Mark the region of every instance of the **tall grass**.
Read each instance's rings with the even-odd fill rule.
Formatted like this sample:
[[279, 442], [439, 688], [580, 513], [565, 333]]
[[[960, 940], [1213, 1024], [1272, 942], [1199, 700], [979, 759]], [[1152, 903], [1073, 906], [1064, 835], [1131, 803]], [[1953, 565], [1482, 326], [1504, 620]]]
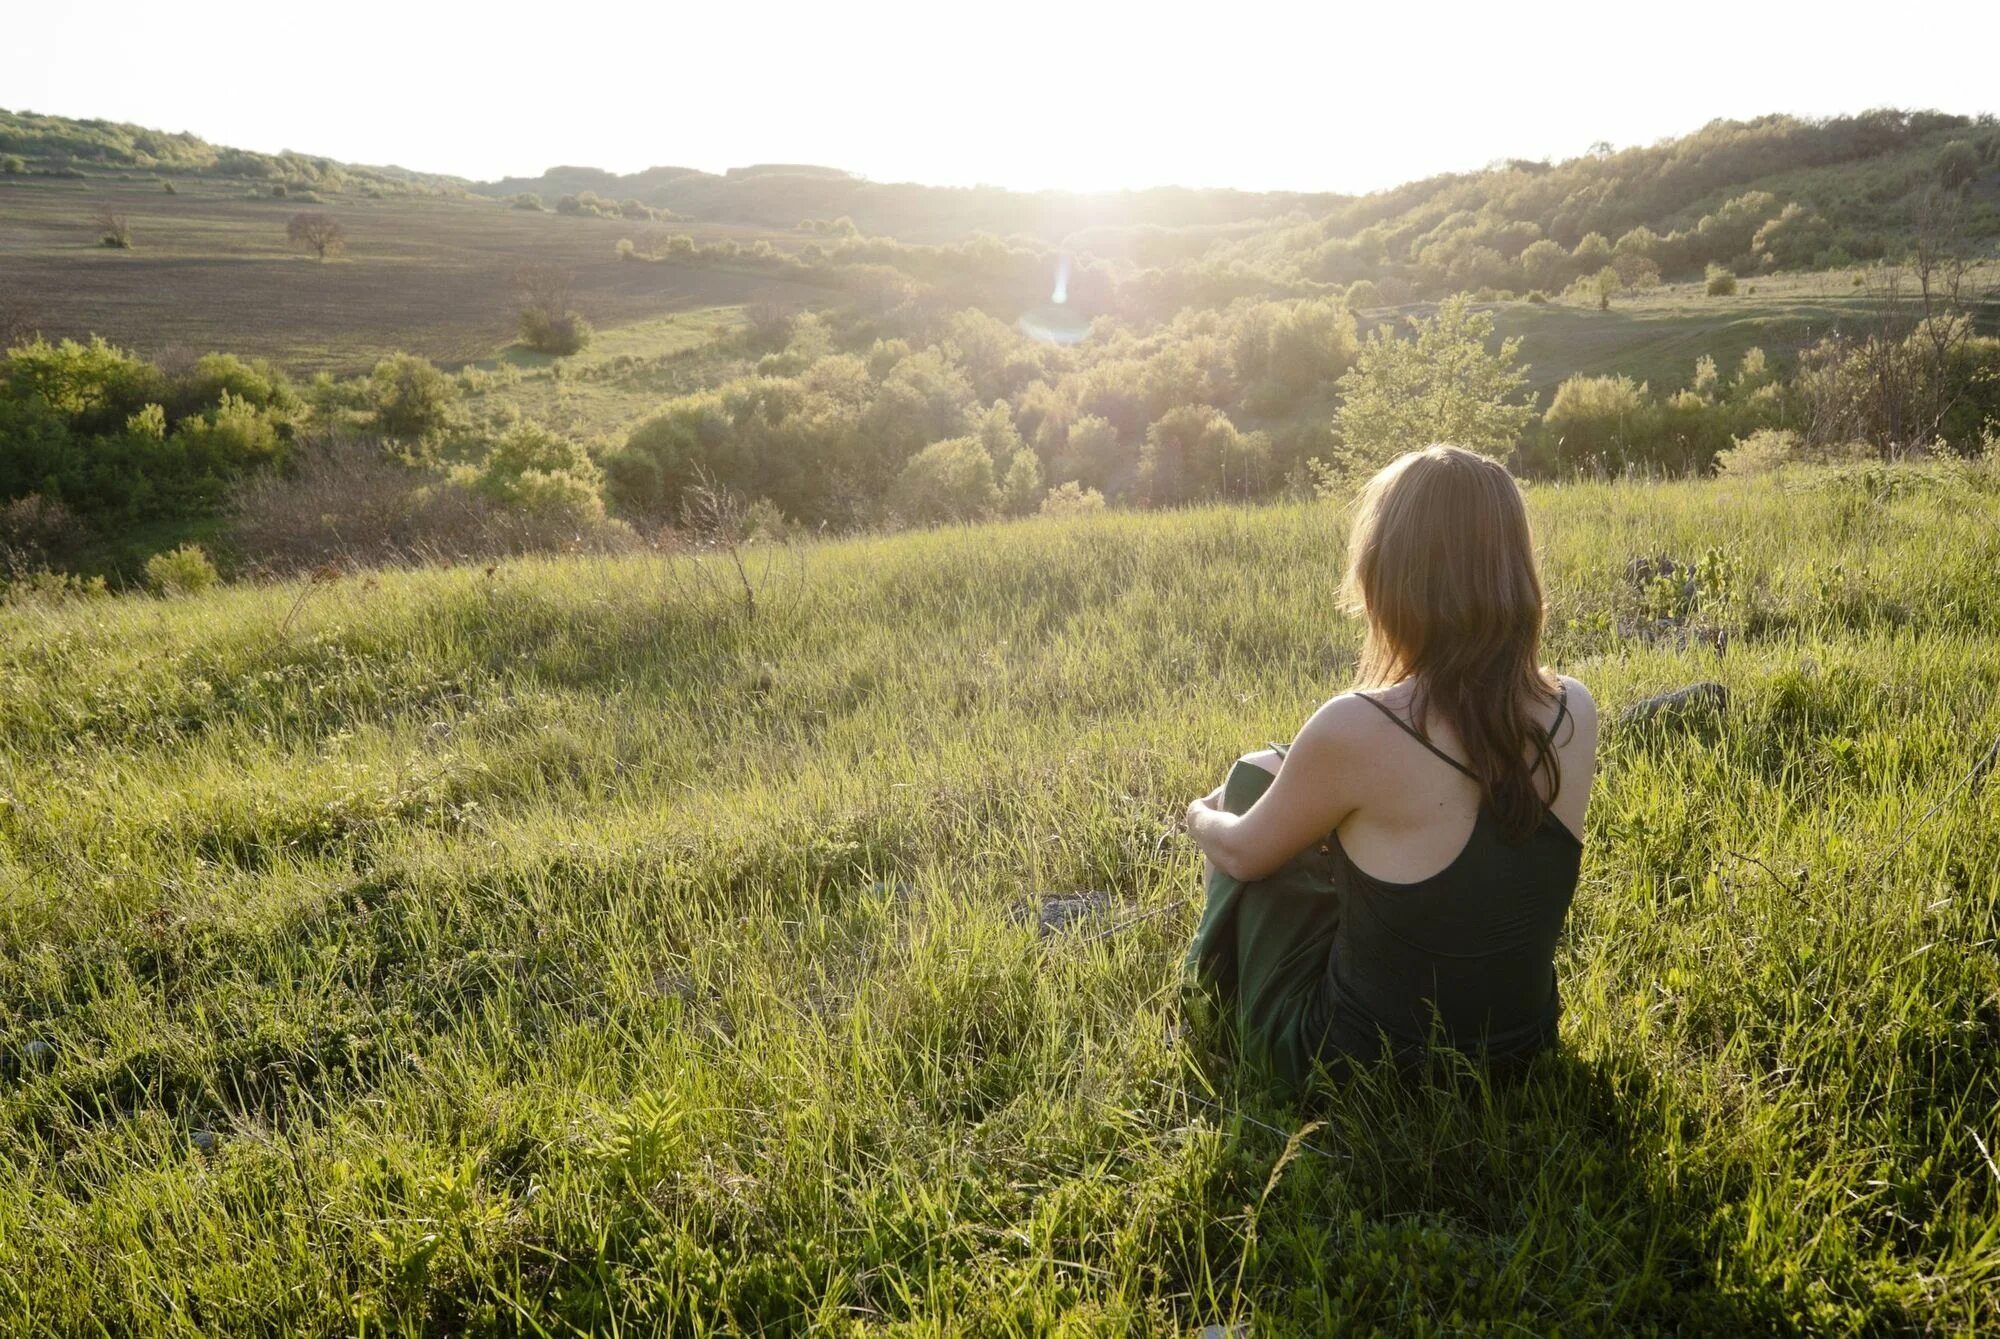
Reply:
[[[1127, 515], [898, 536], [753, 557], [754, 602], [718, 561], [588, 558], [10, 608], [0, 639], [0, 1326], [21, 1333], [1171, 1333], [1248, 1320], [1255, 1332], [1653, 1329], [1972, 1332], [2000, 1326], [2000, 787], [1976, 766], [2000, 727], [2000, 481], [1975, 469], [1876, 471], [1712, 484], [1534, 489], [1552, 601], [1550, 661], [1589, 683], [1605, 711], [1707, 677], [1733, 690], [1716, 728], [1609, 728], [1580, 894], [1561, 960], [1566, 1046], [1521, 1083], [1368, 1081], [1294, 1101], [1201, 1058], [1176, 1009], [1177, 962], [1196, 915], [1196, 854], [1168, 826], [1239, 750], [1290, 732], [1351, 670], [1358, 629], [1334, 609], [1341, 517], [1325, 506]], [[1628, 579], [1631, 557], [1716, 555], [1694, 607]], [[1038, 900], [1088, 889], [1109, 895], [1102, 913], [1042, 934]], [[1728, 627], [1726, 651], [1685, 629]]]

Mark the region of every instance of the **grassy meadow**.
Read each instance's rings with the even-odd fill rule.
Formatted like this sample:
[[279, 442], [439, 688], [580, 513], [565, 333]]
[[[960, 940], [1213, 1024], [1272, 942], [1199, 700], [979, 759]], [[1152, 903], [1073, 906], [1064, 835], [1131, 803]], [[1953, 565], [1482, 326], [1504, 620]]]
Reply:
[[[1591, 685], [1608, 724], [1580, 891], [1560, 960], [1566, 1045], [1516, 1086], [1372, 1079], [1293, 1102], [1210, 1060], [1178, 1010], [1178, 962], [1196, 917], [1198, 857], [1172, 823], [1240, 750], [1287, 734], [1350, 674], [1359, 629], [1334, 606], [1342, 515], [1329, 504], [1097, 515], [725, 554], [552, 559], [10, 607], [0, 650], [0, 1330], [40, 1334], [1179, 1334], [1247, 1323], [1248, 1332], [1991, 1332], [2000, 1322], [2000, 818], [2000, 475], [1977, 464], [1530, 490], [1551, 600], [1548, 661]], [[1728, 712], [1707, 726], [1610, 725], [1636, 700], [1707, 678], [1731, 689]], [[1694, 597], [1632, 581], [1630, 559], [1707, 559]]]

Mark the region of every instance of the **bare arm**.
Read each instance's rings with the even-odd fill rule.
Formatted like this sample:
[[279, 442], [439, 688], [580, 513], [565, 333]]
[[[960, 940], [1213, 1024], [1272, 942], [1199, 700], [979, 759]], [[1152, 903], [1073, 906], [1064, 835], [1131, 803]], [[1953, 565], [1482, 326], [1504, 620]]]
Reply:
[[1355, 783], [1352, 742], [1358, 722], [1352, 713], [1363, 705], [1337, 697], [1320, 708], [1306, 724], [1288, 751], [1268, 791], [1243, 815], [1237, 816], [1220, 809], [1220, 791], [1192, 803], [1187, 814], [1187, 829], [1216, 869], [1245, 882], [1265, 877], [1339, 825], [1356, 807], [1361, 787]]

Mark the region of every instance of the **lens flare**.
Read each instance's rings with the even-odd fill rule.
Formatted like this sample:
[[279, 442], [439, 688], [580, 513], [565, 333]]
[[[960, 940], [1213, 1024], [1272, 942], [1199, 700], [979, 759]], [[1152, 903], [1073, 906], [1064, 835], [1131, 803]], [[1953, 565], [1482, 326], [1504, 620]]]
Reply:
[[1065, 254], [1058, 258], [1053, 289], [1050, 301], [1023, 314], [1017, 322], [1017, 328], [1031, 338], [1041, 342], [1067, 345], [1079, 343], [1089, 335], [1089, 321], [1066, 307], [1071, 268], [1071, 258]]

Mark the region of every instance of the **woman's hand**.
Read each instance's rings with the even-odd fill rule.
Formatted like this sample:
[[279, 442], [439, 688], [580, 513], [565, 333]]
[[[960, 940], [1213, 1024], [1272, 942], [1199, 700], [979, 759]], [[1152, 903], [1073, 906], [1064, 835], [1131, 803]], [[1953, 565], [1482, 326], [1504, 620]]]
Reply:
[[1343, 696], [1325, 704], [1303, 728], [1275, 771], [1271, 786], [1241, 817], [1223, 810], [1221, 787], [1189, 805], [1186, 816], [1186, 828], [1215, 869], [1247, 883], [1271, 874], [1312, 843], [1321, 841], [1356, 808], [1366, 787], [1366, 772], [1354, 764], [1361, 755], [1357, 744], [1374, 724], [1372, 710]]

